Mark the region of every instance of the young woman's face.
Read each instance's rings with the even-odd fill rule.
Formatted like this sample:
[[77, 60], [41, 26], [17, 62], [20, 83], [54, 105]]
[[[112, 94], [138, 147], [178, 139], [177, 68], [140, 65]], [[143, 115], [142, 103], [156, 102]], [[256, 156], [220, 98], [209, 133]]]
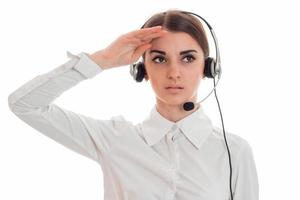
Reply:
[[[170, 32], [170, 31], [162, 36], [151, 41], [152, 46], [146, 52], [144, 61], [147, 73], [145, 78], [149, 80], [156, 95], [157, 100], [170, 105], [178, 105], [188, 100], [197, 100], [197, 90], [200, 82], [203, 77], [204, 65], [204, 55], [201, 48], [194, 38], [193, 38], [188, 34], [184, 32]], [[182, 89], [171, 89], [168, 87], [181, 87]]]

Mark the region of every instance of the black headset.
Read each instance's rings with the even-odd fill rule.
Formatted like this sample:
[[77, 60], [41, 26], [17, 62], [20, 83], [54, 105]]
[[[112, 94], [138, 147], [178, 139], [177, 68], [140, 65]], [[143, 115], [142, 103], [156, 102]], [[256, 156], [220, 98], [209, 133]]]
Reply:
[[[181, 13], [187, 14], [191, 14], [196, 16], [200, 18], [206, 23], [210, 30], [213, 37], [216, 51], [216, 54], [217, 60], [211, 57], [209, 57], [205, 58], [204, 75], [205, 77], [210, 78], [215, 78], [218, 74], [220, 77], [221, 73], [221, 69], [219, 57], [219, 51], [215, 34], [214, 33], [212, 28], [205, 19], [198, 15], [194, 13], [186, 11], [181, 11]], [[131, 64], [130, 67], [130, 73], [133, 77], [133, 79], [137, 82], [142, 82], [146, 74], [146, 72], [145, 65], [143, 61], [139, 61], [139, 62]], [[140, 28], [143, 29], [146, 23]]]
[[[206, 24], [210, 30], [212, 36], [214, 40], [215, 47], [216, 53], [216, 59], [208, 56], [205, 60], [204, 73], [204, 77], [211, 78], [213, 78], [214, 82], [214, 86], [213, 90], [209, 93], [209, 95], [204, 98], [201, 102], [207, 98], [211, 93], [213, 91], [215, 91], [215, 94], [219, 108], [222, 124], [224, 138], [229, 158], [230, 173], [230, 177], [229, 181], [231, 200], [233, 200], [232, 185], [231, 186], [232, 174], [232, 168], [230, 152], [228, 147], [222, 115], [218, 99], [217, 98], [216, 91], [215, 89], [220, 79], [221, 75], [220, 55], [218, 46], [217, 39], [212, 28], [208, 22], [202, 17], [197, 14], [191, 12], [185, 11], [180, 11], [181, 13], [189, 15], [193, 15], [203, 20]], [[130, 67], [130, 73], [133, 77], [134, 80], [138, 82], [142, 82], [146, 74], [146, 71], [145, 66], [143, 61], [139, 61], [139, 62], [131, 64]], [[216, 85], [215, 81], [215, 78], [218, 77], [218, 81]], [[146, 23], [140, 28], [143, 29]], [[193, 105], [193, 102], [188, 102], [185, 104], [192, 103]], [[164, 15], [167, 12], [163, 12]], [[191, 110], [189, 109], [184, 109], [187, 110]], [[194, 108], [194, 106], [191, 107]]]

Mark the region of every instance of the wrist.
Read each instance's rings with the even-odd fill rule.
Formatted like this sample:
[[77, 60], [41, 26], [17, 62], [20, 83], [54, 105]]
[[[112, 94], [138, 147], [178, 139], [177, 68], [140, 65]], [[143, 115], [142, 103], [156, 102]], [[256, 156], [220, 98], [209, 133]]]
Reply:
[[90, 59], [94, 61], [95, 63], [99, 65], [99, 67], [103, 69], [107, 69], [110, 68], [110, 67], [107, 61], [109, 61], [109, 57], [105, 52], [104, 50], [100, 50], [94, 53], [89, 55]]

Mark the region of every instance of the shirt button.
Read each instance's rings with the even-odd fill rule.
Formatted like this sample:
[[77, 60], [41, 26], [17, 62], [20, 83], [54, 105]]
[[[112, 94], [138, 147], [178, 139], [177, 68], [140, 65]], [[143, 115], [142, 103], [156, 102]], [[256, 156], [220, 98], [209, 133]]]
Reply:
[[176, 131], [172, 132], [172, 135], [171, 140], [174, 141], [177, 139], [179, 133], [177, 131], [175, 132]]
[[176, 140], [175, 139], [175, 135], [172, 136], [172, 141]]

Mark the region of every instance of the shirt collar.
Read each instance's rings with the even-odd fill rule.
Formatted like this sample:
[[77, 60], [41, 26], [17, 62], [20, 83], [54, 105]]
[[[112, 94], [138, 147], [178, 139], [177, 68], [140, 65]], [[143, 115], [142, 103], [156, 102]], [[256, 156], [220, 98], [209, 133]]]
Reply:
[[170, 130], [174, 125], [178, 127], [181, 131], [190, 141], [198, 150], [202, 144], [205, 140], [212, 132], [213, 129], [211, 120], [207, 116], [204, 112], [203, 107], [199, 106], [195, 111], [178, 121], [177, 122], [173, 122], [167, 119], [160, 114], [157, 110], [155, 105], [151, 110], [150, 114], [148, 116], [142, 123], [142, 131], [146, 141], [149, 146], [153, 145], [160, 141]]

